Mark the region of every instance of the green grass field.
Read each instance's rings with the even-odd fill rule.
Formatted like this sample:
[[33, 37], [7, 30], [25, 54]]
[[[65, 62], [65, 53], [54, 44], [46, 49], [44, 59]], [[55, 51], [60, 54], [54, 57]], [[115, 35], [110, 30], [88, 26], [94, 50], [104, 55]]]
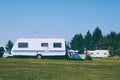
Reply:
[[1, 57], [0, 62], [0, 80], [120, 80], [120, 59], [114, 59], [110, 58], [102, 59], [94, 59], [91, 61], [86, 61], [72, 60], [68, 60], [50, 59], [32, 59], [28, 58], [28, 59], [13, 58], [9, 58], [3, 59]]

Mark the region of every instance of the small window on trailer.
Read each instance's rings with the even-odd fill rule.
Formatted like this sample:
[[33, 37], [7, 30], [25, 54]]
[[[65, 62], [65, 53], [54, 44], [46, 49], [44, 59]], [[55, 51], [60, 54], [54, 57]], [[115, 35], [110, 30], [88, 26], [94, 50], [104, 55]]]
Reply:
[[53, 48], [61, 48], [62, 47], [62, 43], [53, 43]]
[[93, 53], [90, 54], [93, 55]]
[[41, 43], [41, 47], [48, 47], [48, 43]]
[[18, 48], [28, 48], [28, 43], [26, 42], [22, 42], [18, 43]]
[[104, 55], [107, 55], [107, 53], [104, 53]]

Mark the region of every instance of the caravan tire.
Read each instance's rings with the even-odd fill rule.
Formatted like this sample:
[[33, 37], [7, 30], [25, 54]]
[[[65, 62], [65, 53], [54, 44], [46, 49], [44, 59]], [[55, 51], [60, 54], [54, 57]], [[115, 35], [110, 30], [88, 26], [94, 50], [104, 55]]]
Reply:
[[43, 57], [39, 54], [38, 56], [37, 54], [37, 58], [40, 59]]

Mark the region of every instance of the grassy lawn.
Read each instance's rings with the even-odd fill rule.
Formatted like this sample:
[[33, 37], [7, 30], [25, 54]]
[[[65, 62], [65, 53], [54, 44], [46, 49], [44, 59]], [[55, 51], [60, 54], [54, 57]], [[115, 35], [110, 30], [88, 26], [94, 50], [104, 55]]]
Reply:
[[104, 59], [93, 59], [93, 61], [86, 61], [72, 60], [68, 60], [44, 59], [30, 59], [10, 58], [2, 59], [1, 57], [0, 62], [0, 80], [120, 80], [120, 59], [114, 59], [110, 58]]

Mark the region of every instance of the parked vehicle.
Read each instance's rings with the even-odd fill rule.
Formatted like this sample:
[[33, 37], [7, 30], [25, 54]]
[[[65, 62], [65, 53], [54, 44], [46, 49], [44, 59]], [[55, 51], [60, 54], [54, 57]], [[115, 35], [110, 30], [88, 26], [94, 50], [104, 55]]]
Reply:
[[64, 38], [21, 38], [17, 40], [14, 45], [11, 51], [11, 53], [9, 53], [5, 52], [3, 56], [3, 57], [16, 56], [37, 56], [37, 58], [41, 58], [43, 56], [64, 56], [66, 55], [65, 40]]
[[77, 54], [80, 52], [77, 50], [69, 50], [68, 53], [68, 57], [71, 59], [78, 59], [85, 60], [86, 56], [85, 54]]
[[108, 57], [110, 55], [108, 50], [92, 50], [94, 51], [90, 51], [84, 52], [90, 55], [92, 57], [101, 58]]

